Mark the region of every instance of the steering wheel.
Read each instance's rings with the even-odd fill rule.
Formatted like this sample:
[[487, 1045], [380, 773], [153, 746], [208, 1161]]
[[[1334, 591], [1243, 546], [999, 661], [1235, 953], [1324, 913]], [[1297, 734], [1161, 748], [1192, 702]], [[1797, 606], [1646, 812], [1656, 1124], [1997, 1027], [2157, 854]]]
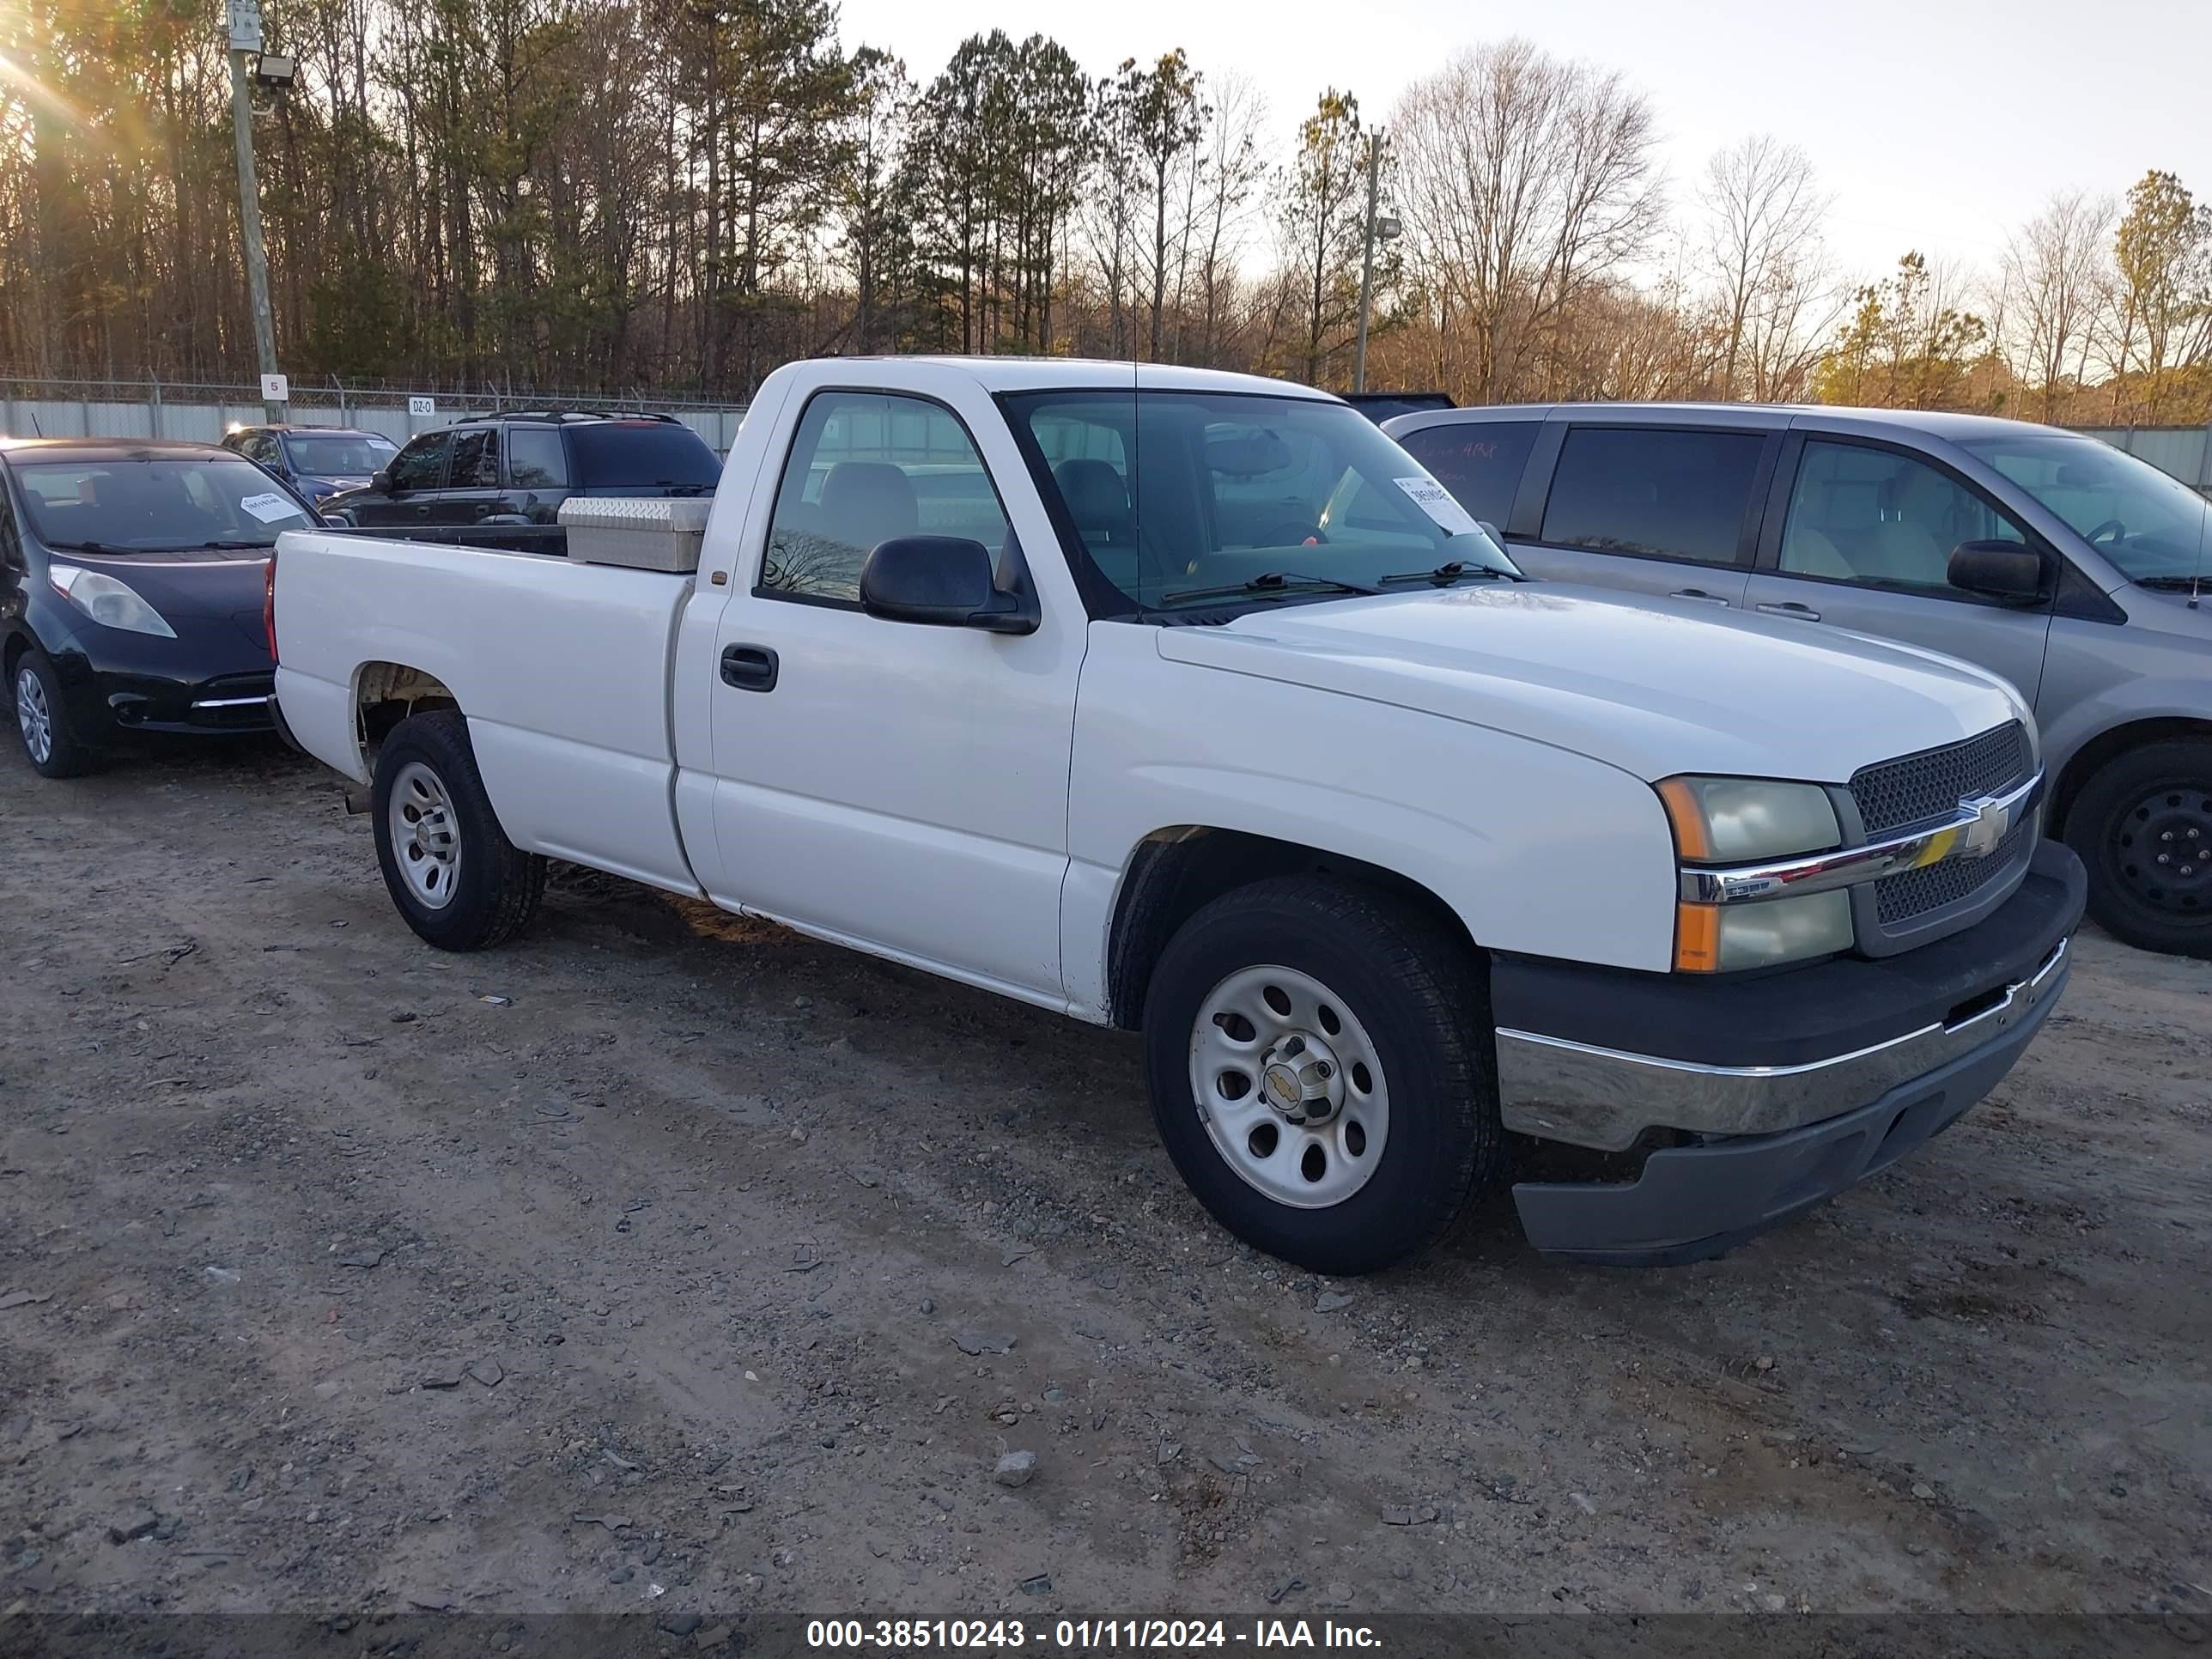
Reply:
[[2116, 519], [2111, 519], [2104, 521], [2087, 532], [2086, 538], [2090, 544], [2096, 545], [2110, 532], [2115, 543], [2125, 538], [2126, 526], [2124, 522]]

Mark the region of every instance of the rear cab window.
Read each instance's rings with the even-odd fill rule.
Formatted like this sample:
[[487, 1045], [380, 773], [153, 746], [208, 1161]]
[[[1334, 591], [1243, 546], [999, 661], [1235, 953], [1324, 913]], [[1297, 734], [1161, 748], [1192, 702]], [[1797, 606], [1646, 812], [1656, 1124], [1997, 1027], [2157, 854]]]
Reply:
[[1398, 441], [1437, 479], [1476, 520], [1505, 527], [1521, 479], [1541, 425], [1537, 421], [1447, 422], [1407, 433]]
[[1717, 565], [1737, 565], [1744, 558], [1744, 530], [1767, 440], [1765, 434], [1675, 427], [1576, 426], [1565, 436], [1547, 496], [1540, 539], [1547, 544], [1622, 555]]
[[711, 490], [720, 480], [720, 465], [713, 450], [691, 428], [674, 422], [615, 420], [600, 422], [579, 422], [564, 428], [569, 442], [572, 483], [582, 491], [611, 489], [654, 489], [697, 492]]

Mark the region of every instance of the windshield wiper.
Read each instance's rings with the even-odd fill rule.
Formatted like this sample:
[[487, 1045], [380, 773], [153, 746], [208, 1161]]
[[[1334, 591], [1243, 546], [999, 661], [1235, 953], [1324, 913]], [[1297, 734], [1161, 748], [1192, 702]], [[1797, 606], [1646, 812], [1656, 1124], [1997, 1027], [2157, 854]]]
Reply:
[[1377, 580], [1382, 584], [1419, 580], [1428, 581], [1438, 586], [1448, 586], [1461, 580], [1476, 578], [1513, 580], [1525, 580], [1518, 574], [1485, 565], [1470, 564], [1463, 561], [1451, 561], [1428, 571], [1401, 573], [1386, 575]]
[[125, 547], [94, 540], [48, 542], [46, 545], [52, 550], [80, 552], [100, 556], [118, 556], [149, 550], [142, 548]]
[[1381, 591], [1374, 586], [1336, 579], [1282, 572], [1268, 572], [1238, 584], [1174, 592], [1162, 595], [1164, 603], [1249, 594], [1273, 594], [1319, 590], [1371, 596]]
[[2196, 592], [2203, 579], [2196, 576], [2170, 575], [2154, 575], [2136, 578], [2134, 585], [2154, 591], [2183, 592]]

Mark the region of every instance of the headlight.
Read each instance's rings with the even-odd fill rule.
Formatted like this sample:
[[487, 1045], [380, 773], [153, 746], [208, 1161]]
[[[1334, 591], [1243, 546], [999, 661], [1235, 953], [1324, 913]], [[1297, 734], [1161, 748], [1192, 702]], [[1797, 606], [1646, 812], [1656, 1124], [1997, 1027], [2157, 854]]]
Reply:
[[1668, 779], [1658, 785], [1683, 859], [1692, 862], [1739, 862], [1826, 851], [1840, 844], [1840, 829], [1826, 792], [1817, 785], [1765, 780], [1686, 777]]
[[[1840, 843], [1840, 828], [1826, 792], [1815, 784], [1753, 779], [1675, 777], [1657, 785], [1682, 859], [1687, 864], [1732, 864], [1799, 856], [1832, 850]], [[1855, 940], [1849, 897], [1844, 890], [1728, 905], [1678, 902], [1674, 961], [1677, 972], [1727, 972], [1777, 965], [1849, 949]]]
[[1683, 902], [1678, 905], [1674, 966], [1678, 972], [1727, 972], [1773, 966], [1850, 949], [1855, 938], [1848, 893], [1841, 889], [1826, 892], [1725, 906]]
[[176, 632], [156, 611], [125, 582], [104, 574], [62, 564], [52, 564], [47, 571], [50, 585], [85, 616], [106, 627], [173, 639]]

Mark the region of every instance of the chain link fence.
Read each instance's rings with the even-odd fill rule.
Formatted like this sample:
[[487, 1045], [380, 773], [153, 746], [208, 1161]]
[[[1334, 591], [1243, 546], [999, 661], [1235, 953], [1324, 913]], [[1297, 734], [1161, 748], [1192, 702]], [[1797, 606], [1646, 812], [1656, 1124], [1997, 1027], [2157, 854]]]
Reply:
[[[258, 385], [137, 380], [94, 380], [0, 377], [0, 436], [148, 438], [214, 443], [237, 427], [262, 424], [267, 417]], [[428, 390], [333, 381], [319, 386], [294, 381], [288, 417], [296, 424], [349, 427], [378, 432], [399, 443], [419, 432], [507, 410], [556, 408], [603, 411], [670, 413], [693, 428], [719, 454], [727, 454], [744, 412], [744, 404], [580, 392], [518, 392], [493, 388]]]

